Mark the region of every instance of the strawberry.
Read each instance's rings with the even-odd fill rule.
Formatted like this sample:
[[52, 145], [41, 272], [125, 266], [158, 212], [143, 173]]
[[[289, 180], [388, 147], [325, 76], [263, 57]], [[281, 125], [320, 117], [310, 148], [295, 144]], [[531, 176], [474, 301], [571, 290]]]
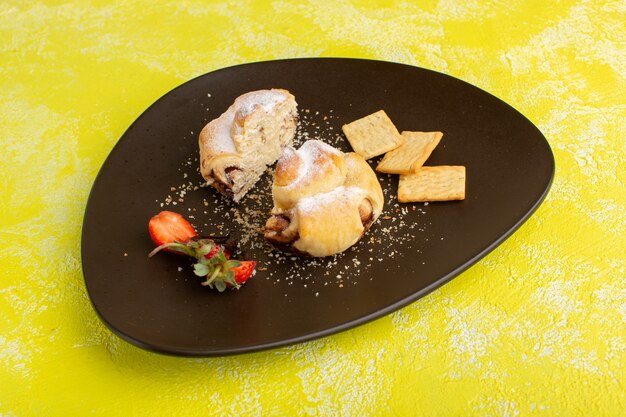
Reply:
[[206, 259], [210, 259], [214, 257], [220, 251], [222, 251], [227, 259], [230, 259], [230, 252], [222, 245], [215, 244], [211, 250], [210, 252], [205, 255], [204, 255]]
[[164, 211], [153, 217], [149, 224], [149, 232], [152, 239], [158, 246], [148, 255], [151, 257], [162, 250], [194, 257], [198, 261], [193, 265], [195, 275], [207, 278], [201, 284], [216, 289], [221, 292], [230, 287], [239, 289], [255, 272], [256, 261], [248, 261], [232, 260], [229, 250], [223, 245], [216, 243], [214, 239], [199, 237], [194, 229], [180, 214]]
[[245, 261], [239, 261], [239, 266], [235, 267], [231, 269], [234, 274], [234, 279], [236, 283], [240, 285], [245, 283], [255, 272], [255, 268], [257, 263], [256, 261], [251, 261], [247, 260]]
[[219, 251], [215, 256], [210, 259], [202, 258], [198, 262], [194, 264], [194, 272], [197, 276], [206, 277], [205, 281], [200, 284], [214, 288], [221, 292], [228, 287], [239, 289], [255, 272], [256, 261], [246, 261], [230, 260], [225, 257], [223, 252]]
[[174, 242], [184, 243], [198, 234], [190, 223], [179, 214], [171, 211], [162, 211], [150, 219], [148, 227], [150, 236], [154, 243], [158, 246]]

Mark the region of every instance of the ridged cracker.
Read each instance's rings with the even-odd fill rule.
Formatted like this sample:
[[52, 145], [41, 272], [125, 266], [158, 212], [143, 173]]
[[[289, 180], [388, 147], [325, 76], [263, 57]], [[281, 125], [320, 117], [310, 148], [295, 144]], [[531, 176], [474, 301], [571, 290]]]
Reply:
[[417, 173], [413, 174], [400, 175], [398, 190], [398, 202], [417, 202], [440, 201], [463, 200], [465, 199], [466, 170], [464, 166], [423, 166]]
[[403, 144], [397, 148], [386, 153], [384, 157], [377, 167], [375, 171], [392, 174], [405, 174], [416, 173], [428, 158], [439, 143], [443, 135], [443, 132], [421, 132], [403, 131], [401, 135], [405, 140]]
[[394, 149], [401, 145], [404, 140], [393, 123], [384, 111], [384, 109], [347, 124], [343, 125], [342, 129], [354, 151], [362, 156], [366, 160], [385, 153]]

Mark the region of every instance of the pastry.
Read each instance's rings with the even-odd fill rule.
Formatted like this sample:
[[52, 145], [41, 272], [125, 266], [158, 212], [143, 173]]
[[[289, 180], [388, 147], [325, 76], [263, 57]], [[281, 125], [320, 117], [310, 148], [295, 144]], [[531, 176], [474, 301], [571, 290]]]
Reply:
[[274, 204], [271, 215], [266, 223], [264, 237], [271, 243], [284, 249], [316, 257], [326, 256], [342, 252], [356, 243], [377, 219], [381, 213], [384, 202], [382, 190], [375, 173], [364, 159], [356, 153], [344, 153], [318, 140], [311, 140], [304, 143], [298, 151], [288, 146], [278, 161], [275, 171], [272, 192]]
[[207, 183], [237, 202], [254, 186], [268, 165], [273, 164], [280, 156], [284, 148], [292, 143], [297, 125], [297, 104], [293, 95], [283, 89], [272, 89], [249, 92], [238, 97], [234, 102], [222, 115], [208, 123], [202, 130], [199, 137], [200, 159], [200, 172]]

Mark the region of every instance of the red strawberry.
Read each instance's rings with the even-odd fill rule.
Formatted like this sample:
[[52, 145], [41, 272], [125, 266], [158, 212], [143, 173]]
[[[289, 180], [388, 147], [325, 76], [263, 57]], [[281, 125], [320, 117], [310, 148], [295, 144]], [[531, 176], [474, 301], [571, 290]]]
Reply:
[[194, 229], [180, 214], [164, 211], [155, 216], [150, 220], [149, 227], [150, 236], [158, 246], [149, 254], [149, 258], [161, 250], [182, 254], [195, 258], [198, 262], [193, 265], [195, 274], [207, 279], [201, 284], [217, 289], [221, 292], [230, 287], [239, 289], [255, 272], [256, 261], [247, 261], [231, 260], [229, 251], [222, 245], [216, 243], [212, 238], [198, 238]]
[[234, 279], [237, 284], [243, 284], [253, 275], [255, 271], [255, 267], [257, 263], [256, 261], [239, 261], [239, 266], [235, 267], [231, 269], [234, 274]]
[[227, 259], [230, 259], [230, 254], [228, 250], [222, 245], [215, 244], [211, 250], [208, 254], [204, 255], [206, 259], [210, 259], [214, 257], [220, 251], [222, 251]]
[[158, 246], [174, 242], [184, 243], [198, 235], [189, 222], [183, 218], [180, 214], [169, 211], [162, 211], [150, 219], [148, 227], [150, 236], [154, 243]]

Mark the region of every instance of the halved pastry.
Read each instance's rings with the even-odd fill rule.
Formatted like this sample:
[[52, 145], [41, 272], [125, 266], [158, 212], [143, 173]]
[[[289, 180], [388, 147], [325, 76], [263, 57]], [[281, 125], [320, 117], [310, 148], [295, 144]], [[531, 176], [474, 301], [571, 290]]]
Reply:
[[281, 248], [316, 257], [326, 256], [342, 252], [356, 243], [377, 219], [382, 211], [384, 200], [382, 190], [375, 173], [361, 156], [355, 153], [344, 153], [318, 140], [311, 140], [304, 143], [298, 151], [288, 146], [276, 165], [272, 190], [274, 205], [271, 216], [266, 223], [264, 237], [271, 243]]
[[199, 137], [200, 159], [200, 171], [206, 182], [237, 202], [255, 185], [267, 166], [272, 164], [280, 157], [284, 148], [293, 142], [297, 124], [297, 104], [293, 95], [282, 89], [253, 91], [239, 96], [229, 108], [220, 116], [207, 124], [202, 130]]

